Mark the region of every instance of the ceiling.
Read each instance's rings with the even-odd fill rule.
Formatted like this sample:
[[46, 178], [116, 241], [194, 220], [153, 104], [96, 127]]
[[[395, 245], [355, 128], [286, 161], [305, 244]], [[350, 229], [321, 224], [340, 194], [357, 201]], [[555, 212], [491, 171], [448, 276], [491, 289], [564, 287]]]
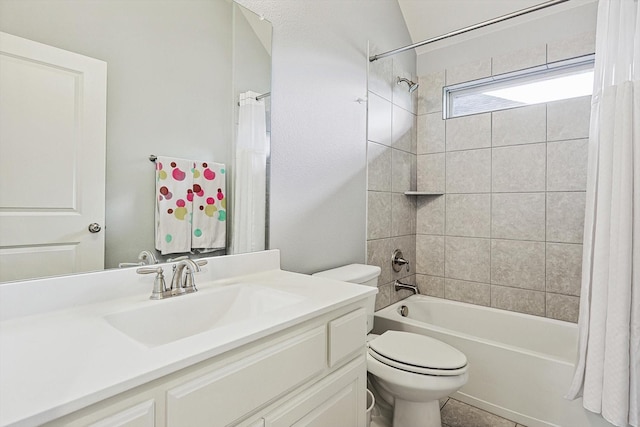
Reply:
[[[403, 15], [413, 43], [431, 38], [494, 18], [546, 2], [542, 0], [398, 0]], [[480, 29], [449, 39], [441, 41], [416, 49], [418, 54], [459, 42], [474, 37], [492, 32], [572, 8], [595, 2], [597, 0], [571, 0], [529, 14]]]

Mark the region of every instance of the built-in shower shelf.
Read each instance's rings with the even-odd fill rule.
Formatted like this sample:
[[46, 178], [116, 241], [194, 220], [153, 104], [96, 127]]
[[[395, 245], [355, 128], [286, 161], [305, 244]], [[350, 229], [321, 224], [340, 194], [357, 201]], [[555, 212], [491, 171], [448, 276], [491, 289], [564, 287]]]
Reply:
[[407, 196], [439, 196], [443, 195], [443, 193], [433, 192], [413, 191], [407, 191], [403, 193]]

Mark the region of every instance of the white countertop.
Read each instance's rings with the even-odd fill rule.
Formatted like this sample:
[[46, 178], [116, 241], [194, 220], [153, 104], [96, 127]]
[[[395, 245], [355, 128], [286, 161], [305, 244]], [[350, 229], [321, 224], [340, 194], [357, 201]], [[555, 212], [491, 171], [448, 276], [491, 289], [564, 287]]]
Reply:
[[[127, 390], [307, 320], [375, 294], [375, 288], [344, 283], [280, 270], [278, 251], [266, 251], [260, 253], [212, 258], [195, 278], [200, 292], [176, 298], [197, 298], [202, 294], [236, 283], [257, 284], [300, 296], [301, 302], [262, 314], [257, 318], [226, 325], [167, 344], [149, 348], [114, 328], [104, 319], [105, 315], [134, 307], [168, 302], [148, 300], [153, 282], [153, 275], [139, 276], [131, 269], [21, 282], [0, 285], [0, 426], [36, 426]], [[170, 269], [165, 268], [165, 274], [170, 281]], [[251, 274], [239, 275], [240, 270]]]

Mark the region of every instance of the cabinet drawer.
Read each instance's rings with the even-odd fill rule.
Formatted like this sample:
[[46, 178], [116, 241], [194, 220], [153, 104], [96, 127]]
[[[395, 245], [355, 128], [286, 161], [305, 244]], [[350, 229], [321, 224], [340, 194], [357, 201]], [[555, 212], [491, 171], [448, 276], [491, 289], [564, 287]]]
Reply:
[[366, 337], [366, 310], [361, 308], [329, 322], [328, 328], [329, 334], [329, 343], [328, 362], [330, 367], [332, 367], [357, 351], [364, 349]]
[[325, 368], [326, 340], [326, 328], [322, 326], [306, 332], [198, 378], [167, 391], [167, 427], [225, 426], [273, 399], [283, 394], [322, 372]]
[[41, 425], [43, 427], [154, 427], [156, 424], [156, 405], [162, 405], [151, 392], [143, 392], [132, 398], [121, 398], [117, 397], [99, 402], [91, 406], [78, 411], [64, 417], [59, 418], [51, 422]]
[[154, 402], [150, 400], [151, 401], [144, 402], [133, 407], [112, 415], [100, 421], [94, 423], [89, 426], [94, 427], [155, 427]]

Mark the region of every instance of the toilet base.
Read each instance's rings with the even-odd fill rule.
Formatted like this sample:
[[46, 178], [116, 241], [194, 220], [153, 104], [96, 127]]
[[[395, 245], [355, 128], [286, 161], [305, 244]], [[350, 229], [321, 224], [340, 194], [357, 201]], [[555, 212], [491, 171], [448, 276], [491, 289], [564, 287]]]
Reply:
[[417, 402], [407, 401], [396, 398], [394, 404], [393, 427], [413, 427], [417, 426], [426, 427], [441, 427], [441, 421], [439, 401], [435, 400], [430, 402]]

